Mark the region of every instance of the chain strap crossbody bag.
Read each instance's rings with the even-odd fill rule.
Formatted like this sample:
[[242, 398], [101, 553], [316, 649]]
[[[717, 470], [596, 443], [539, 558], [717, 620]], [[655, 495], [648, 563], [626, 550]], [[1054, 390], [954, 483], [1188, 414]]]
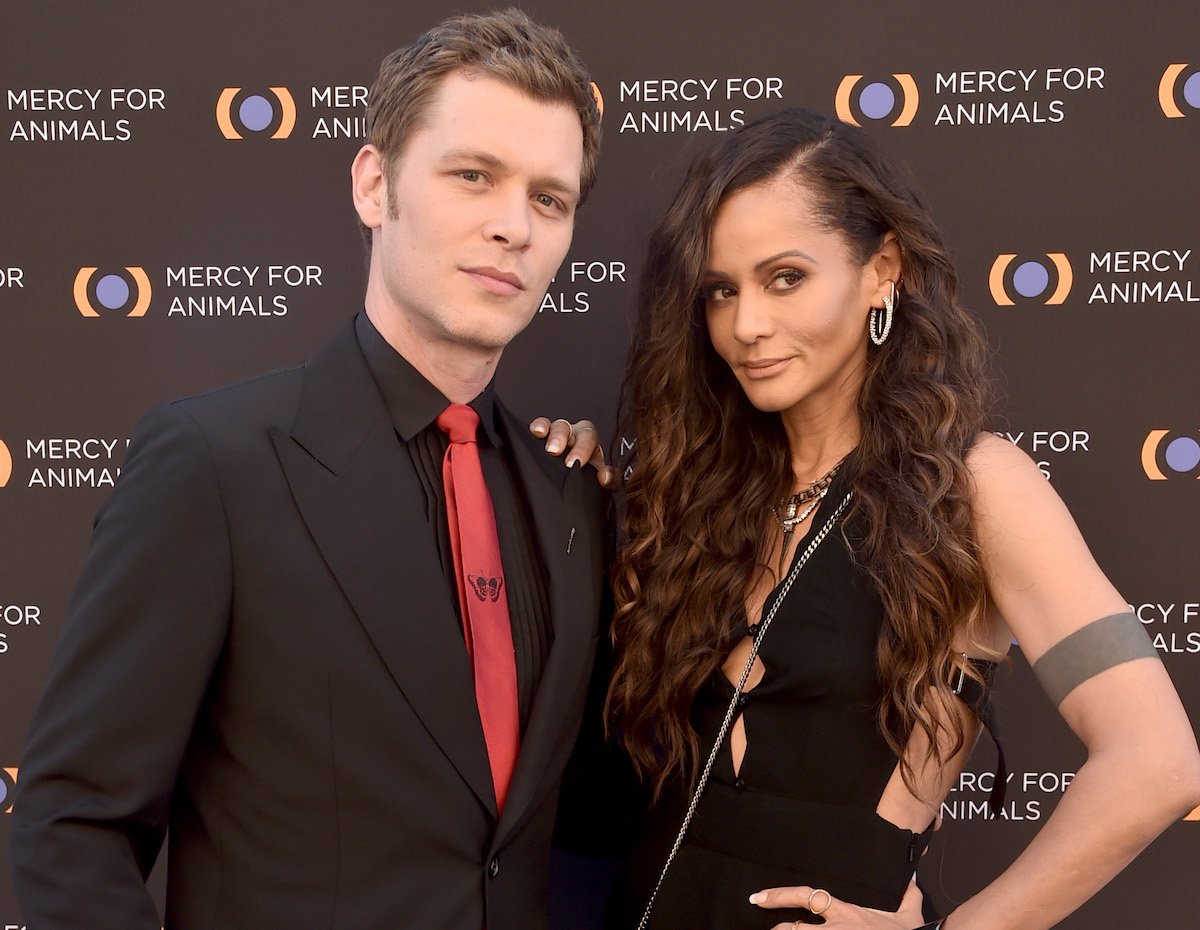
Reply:
[[851, 491], [844, 498], [798, 558], [758, 627], [746, 664], [741, 674], [710, 753], [702, 770], [679, 830], [642, 915], [637, 930], [644, 930], [648, 927], [655, 901], [669, 869], [681, 847], [709, 778], [719, 752], [727, 737], [747, 681], [759, 652], [761, 643], [777, 611], [806, 563], [843, 514], [853, 497]]

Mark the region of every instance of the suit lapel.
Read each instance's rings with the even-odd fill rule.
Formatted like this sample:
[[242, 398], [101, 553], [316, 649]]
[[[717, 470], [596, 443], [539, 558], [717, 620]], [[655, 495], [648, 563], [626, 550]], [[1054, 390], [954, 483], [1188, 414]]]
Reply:
[[506, 805], [494, 840], [499, 846], [552, 784], [545, 772], [561, 767], [552, 763], [555, 755], [569, 752], [572, 741], [574, 704], [569, 697], [589, 678], [595, 627], [596, 578], [592, 534], [594, 518], [589, 515], [583, 499], [583, 482], [594, 478], [579, 468], [566, 470], [558, 459], [551, 458], [529, 434], [525, 425], [497, 403], [497, 410], [502, 418], [518, 476], [533, 519], [535, 538], [547, 572], [554, 641], [532, 708]]
[[276, 431], [272, 437], [295, 502], [319, 550], [396, 683], [439, 746], [486, 807], [495, 813], [495, 797], [468, 663], [454, 613], [441, 584], [443, 573], [424, 509], [418, 480], [388, 416], [350, 325], [318, 352], [306, 366], [301, 404], [290, 435]]

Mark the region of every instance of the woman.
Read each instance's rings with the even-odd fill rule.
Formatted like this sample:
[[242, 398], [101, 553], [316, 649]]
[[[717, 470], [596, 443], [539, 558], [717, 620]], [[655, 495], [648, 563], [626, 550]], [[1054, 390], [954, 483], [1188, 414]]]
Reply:
[[[656, 797], [612, 915], [613, 927], [638, 927], [652, 896], [649, 927], [728, 930], [825, 922], [831, 928], [911, 928], [923, 925], [920, 895], [909, 883], [942, 801], [964, 764], [986, 713], [990, 667], [1015, 638], [1090, 756], [1050, 819], [1016, 863], [939, 924], [949, 930], [1052, 927], [1103, 885], [1165, 827], [1200, 802], [1200, 760], [1192, 730], [1167, 675], [1125, 601], [1100, 572], [1058, 496], [1022, 451], [984, 431], [985, 344], [972, 317], [958, 305], [956, 277], [937, 229], [909, 184], [860, 129], [794, 108], [729, 133], [696, 161], [651, 241], [623, 405], [627, 432], [638, 437], [616, 578], [615, 669], [606, 707], [613, 727]], [[727, 713], [730, 721], [684, 837], [671, 855], [682, 821]]]

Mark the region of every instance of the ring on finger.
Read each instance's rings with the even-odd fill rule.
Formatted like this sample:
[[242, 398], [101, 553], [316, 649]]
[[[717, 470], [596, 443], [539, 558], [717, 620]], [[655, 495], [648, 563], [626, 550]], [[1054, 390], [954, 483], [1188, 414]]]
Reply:
[[[831, 905], [833, 900], [832, 896], [827, 890], [817, 888], [811, 891], [808, 897], [806, 908], [815, 915], [819, 916], [826, 912]], [[819, 909], [814, 906], [814, 899], [820, 895], [824, 895], [824, 901]]]

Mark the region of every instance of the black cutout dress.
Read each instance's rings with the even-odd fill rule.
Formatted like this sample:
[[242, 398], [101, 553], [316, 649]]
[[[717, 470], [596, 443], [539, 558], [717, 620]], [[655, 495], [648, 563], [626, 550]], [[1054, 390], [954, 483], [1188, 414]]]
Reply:
[[[882, 601], [865, 571], [853, 561], [840, 522], [815, 551], [780, 607], [763, 640], [760, 655], [766, 669], [760, 683], [742, 697], [747, 750], [735, 776], [728, 740], [720, 752], [690, 829], [656, 899], [649, 927], [661, 930], [766, 930], [786, 920], [818, 924], [823, 922], [803, 908], [764, 910], [747, 902], [750, 894], [769, 887], [805, 885], [826, 889], [839, 899], [882, 910], [896, 911], [933, 829], [919, 834], [894, 826], [875, 812], [898, 760], [879, 732], [876, 712], [882, 695], [875, 652], [883, 618]], [[691, 794], [686, 785], [677, 784], [651, 809], [610, 907], [606, 926], [612, 930], [635, 929], [679, 828]], [[735, 690], [719, 669], [695, 700], [692, 717], [705, 760]], [[841, 469], [795, 552], [802, 552], [847, 493], [846, 468]]]

